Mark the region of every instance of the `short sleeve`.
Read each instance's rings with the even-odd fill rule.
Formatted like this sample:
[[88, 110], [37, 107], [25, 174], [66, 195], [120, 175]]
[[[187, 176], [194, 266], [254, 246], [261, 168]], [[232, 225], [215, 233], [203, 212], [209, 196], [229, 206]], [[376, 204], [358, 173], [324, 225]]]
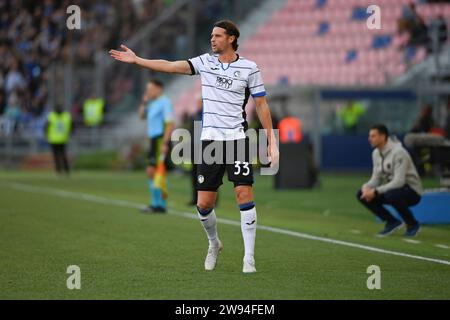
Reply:
[[196, 75], [200, 74], [200, 70], [204, 70], [205, 55], [201, 55], [187, 60], [190, 66], [191, 70], [191, 75]]
[[251, 71], [248, 77], [248, 86], [250, 93], [254, 98], [257, 97], [261, 97], [266, 95], [264, 84], [262, 77], [261, 72], [257, 66], [255, 66]]
[[164, 105], [164, 122], [173, 122], [174, 120], [173, 108], [170, 102], [168, 100]]

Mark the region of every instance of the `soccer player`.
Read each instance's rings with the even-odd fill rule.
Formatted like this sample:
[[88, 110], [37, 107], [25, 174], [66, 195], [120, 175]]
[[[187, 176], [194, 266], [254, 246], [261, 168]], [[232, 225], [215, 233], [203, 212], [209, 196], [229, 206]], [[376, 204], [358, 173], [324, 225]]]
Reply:
[[228, 19], [215, 23], [210, 38], [212, 53], [206, 53], [188, 60], [181, 61], [149, 60], [138, 57], [134, 52], [125, 46], [121, 46], [124, 51], [110, 50], [111, 56], [120, 61], [137, 64], [155, 71], [201, 76], [203, 105], [203, 118], [201, 138], [202, 142], [202, 153], [210, 144], [218, 142], [225, 145], [226, 151], [231, 150], [230, 145], [234, 146], [234, 156], [233, 163], [221, 163], [215, 162], [211, 164], [203, 160], [197, 167], [197, 183], [198, 196], [197, 209], [199, 218], [206, 232], [209, 242], [209, 246], [204, 265], [206, 270], [213, 270], [216, 266], [218, 255], [223, 246], [218, 237], [214, 207], [218, 189], [222, 182], [223, 174], [227, 171], [228, 179], [234, 183], [235, 194], [241, 217], [241, 228], [244, 244], [243, 273], [250, 273], [256, 272], [254, 253], [257, 217], [252, 188], [253, 180], [253, 172], [248, 152], [242, 157], [235, 148], [244, 144], [246, 151], [249, 143], [245, 135], [247, 127], [245, 107], [251, 94], [254, 99], [258, 116], [268, 138], [268, 158], [272, 166], [278, 162], [278, 150], [272, 128], [271, 114], [265, 97], [266, 93], [260, 70], [256, 63], [237, 55], [238, 41], [240, 33], [236, 25]]
[[147, 172], [150, 195], [150, 205], [142, 209], [143, 212], [166, 213], [166, 201], [161, 186], [155, 183], [155, 172], [161, 161], [165, 161], [169, 149], [170, 137], [173, 127], [173, 110], [172, 105], [168, 97], [164, 95], [164, 85], [159, 79], [151, 79], [148, 83], [141, 103], [139, 107], [139, 115], [141, 119], [146, 119], [148, 128], [147, 131], [150, 143], [150, 147], [148, 155], [148, 161]]

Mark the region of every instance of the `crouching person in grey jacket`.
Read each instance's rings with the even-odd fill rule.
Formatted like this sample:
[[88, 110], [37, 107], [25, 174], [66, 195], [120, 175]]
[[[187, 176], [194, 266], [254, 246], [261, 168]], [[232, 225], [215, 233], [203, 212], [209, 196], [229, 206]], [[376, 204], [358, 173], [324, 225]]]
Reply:
[[408, 153], [398, 141], [389, 138], [388, 130], [385, 125], [379, 124], [372, 127], [369, 134], [369, 141], [374, 150], [372, 154], [373, 166], [373, 171], [371, 179], [361, 187], [357, 194], [358, 200], [373, 213], [386, 223], [384, 229], [378, 234], [384, 236], [389, 235], [403, 226], [403, 222], [395, 218], [383, 205], [388, 203], [397, 211], [404, 221], [406, 225], [406, 231], [405, 236], [415, 236], [419, 230], [420, 227], [409, 208], [419, 203], [421, 198], [422, 188], [421, 182], [419, 176], [412, 160]]

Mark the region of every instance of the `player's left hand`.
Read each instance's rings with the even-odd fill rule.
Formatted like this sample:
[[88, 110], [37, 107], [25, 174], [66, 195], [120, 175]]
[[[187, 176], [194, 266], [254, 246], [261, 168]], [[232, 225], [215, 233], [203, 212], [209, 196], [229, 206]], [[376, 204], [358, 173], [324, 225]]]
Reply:
[[136, 54], [130, 49], [124, 45], [122, 43], [121, 47], [123, 51], [113, 50], [113, 49], [109, 51], [111, 57], [117, 60], [128, 63], [135, 63], [137, 58]]
[[273, 140], [268, 146], [268, 158], [270, 162], [270, 166], [273, 167], [278, 164], [279, 160], [279, 151], [277, 145]]

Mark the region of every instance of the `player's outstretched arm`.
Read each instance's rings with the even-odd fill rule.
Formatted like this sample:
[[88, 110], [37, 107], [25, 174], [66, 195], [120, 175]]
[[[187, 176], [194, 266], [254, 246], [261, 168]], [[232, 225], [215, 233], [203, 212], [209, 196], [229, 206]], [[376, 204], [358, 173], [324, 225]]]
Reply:
[[125, 51], [114, 50], [110, 50], [109, 52], [112, 58], [122, 62], [136, 64], [143, 67], [150, 69], [154, 71], [168, 73], [173, 73], [189, 75], [191, 74], [191, 69], [187, 61], [176, 61], [158, 60], [154, 60], [144, 59], [137, 56], [132, 50], [123, 45], [120, 47]]

